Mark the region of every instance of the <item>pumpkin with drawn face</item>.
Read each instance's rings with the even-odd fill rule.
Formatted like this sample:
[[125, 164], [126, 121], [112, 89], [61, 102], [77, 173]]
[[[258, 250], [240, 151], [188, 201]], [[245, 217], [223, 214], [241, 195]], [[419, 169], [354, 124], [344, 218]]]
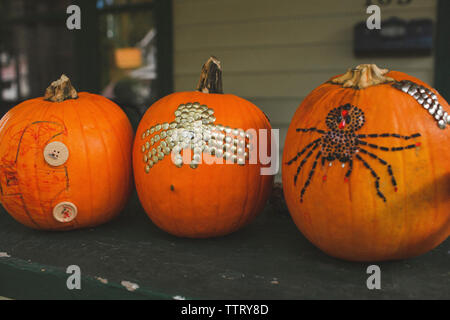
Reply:
[[56, 81], [47, 89], [45, 97], [28, 100], [11, 109], [0, 121], [0, 200], [3, 206], [14, 219], [31, 228], [50, 230], [66, 230], [94, 226], [108, 221], [117, 215], [128, 199], [132, 181], [131, 174], [131, 153], [132, 128], [125, 114], [117, 105], [103, 97], [83, 92], [77, 93], [66, 76], [62, 76], [60, 80]]
[[399, 259], [420, 255], [435, 247], [445, 240], [450, 234], [450, 108], [446, 101], [433, 89], [423, 82], [404, 73], [380, 69], [374, 65], [361, 65], [340, 76], [334, 77], [311, 92], [302, 103], [293, 117], [285, 142], [282, 171], [284, 195], [293, 220], [307, 238], [325, 252], [336, 257], [350, 260], [369, 261]]

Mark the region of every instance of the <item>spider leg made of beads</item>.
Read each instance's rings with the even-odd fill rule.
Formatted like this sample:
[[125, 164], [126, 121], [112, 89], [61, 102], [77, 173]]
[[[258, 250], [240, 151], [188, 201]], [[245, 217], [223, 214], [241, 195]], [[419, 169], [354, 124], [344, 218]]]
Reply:
[[345, 175], [345, 180], [349, 180], [348, 179], [352, 172], [353, 166], [353, 160], [349, 159], [351, 160], [348, 161], [349, 167]]
[[303, 202], [303, 198], [304, 194], [306, 191], [307, 187], [308, 187], [315, 172], [315, 167], [316, 169], [318, 159], [319, 159], [322, 154], [322, 152], [320, 149], [317, 153], [311, 169], [308, 175], [308, 177], [303, 186], [300, 196], [300, 201]]
[[357, 144], [367, 146], [374, 149], [378, 149], [384, 151], [402, 151], [402, 150], [415, 148], [420, 146], [420, 143], [411, 144], [406, 146], [398, 147], [391, 147], [391, 148], [383, 146], [380, 146], [376, 144], [368, 143], [365, 141], [358, 139], [356, 139]]
[[312, 132], [316, 132], [320, 134], [325, 134], [326, 132], [326, 131], [313, 127], [311, 128], [296, 128], [296, 131], [299, 132], [307, 132], [311, 131]]
[[365, 167], [370, 171], [372, 175], [375, 179], [375, 187], [377, 191], [377, 195], [381, 198], [382, 198], [385, 203], [386, 201], [386, 199], [382, 192], [380, 191], [380, 187], [379, 182], [380, 178], [377, 174], [370, 166], [360, 155], [356, 154], [355, 156], [358, 160], [362, 162]]
[[301, 162], [297, 168], [297, 171], [294, 177], [294, 185], [296, 185], [296, 182], [299, 174], [302, 168], [309, 158], [313, 153], [315, 149], [317, 149], [320, 144], [316, 142], [314, 145], [314, 146], [308, 153]]
[[288, 165], [292, 164], [294, 162], [300, 157], [312, 146], [317, 143], [322, 139], [320, 138], [318, 138], [307, 145], [299, 152], [298, 152], [296, 156], [287, 162]]
[[377, 160], [382, 164], [387, 167], [387, 169], [388, 173], [391, 178], [391, 182], [397, 192], [397, 183], [390, 164], [388, 162], [374, 154], [362, 148], [360, 148], [359, 151], [365, 154], [366, 154], [372, 158]]
[[378, 138], [389, 137], [398, 138], [402, 139], [407, 140], [414, 138], [420, 137], [421, 135], [420, 133], [416, 133], [412, 135], [408, 136], [398, 135], [400, 134], [385, 133], [381, 133], [383, 134], [359, 134], [355, 136], [360, 139], [369, 138]]

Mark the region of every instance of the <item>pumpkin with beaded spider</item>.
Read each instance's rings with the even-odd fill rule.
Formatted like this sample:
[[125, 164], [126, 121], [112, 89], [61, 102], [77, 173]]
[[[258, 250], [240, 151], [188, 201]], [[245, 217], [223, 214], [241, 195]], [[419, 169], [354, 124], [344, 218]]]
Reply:
[[293, 221], [306, 238], [326, 253], [338, 258], [355, 261], [379, 261], [401, 259], [420, 255], [436, 247], [450, 236], [450, 162], [448, 156], [450, 149], [450, 106], [438, 92], [423, 81], [402, 72], [381, 69], [374, 65], [360, 65], [350, 69], [344, 74], [333, 77], [313, 90], [303, 101], [294, 114], [285, 139], [282, 166], [282, 177], [284, 197]]
[[[299, 174], [304, 165], [317, 149], [312, 167], [309, 172], [300, 194], [300, 201], [303, 202], [303, 197], [312, 179], [319, 159], [323, 167], [327, 160], [331, 165], [334, 160], [341, 161], [343, 169], [348, 162], [348, 168], [345, 175], [345, 181], [347, 181], [352, 172], [354, 158], [359, 161], [361, 161], [370, 172], [374, 179], [374, 183], [377, 194], [384, 202], [386, 198], [380, 189], [380, 177], [377, 173], [363, 157], [359, 153], [369, 156], [385, 166], [390, 177], [393, 188], [397, 191], [397, 183], [391, 165], [381, 157], [363, 148], [363, 146], [384, 151], [400, 151], [421, 146], [420, 142], [400, 147], [386, 147], [364, 141], [365, 138], [379, 138], [392, 137], [407, 140], [414, 138], [420, 137], [420, 133], [415, 133], [409, 136], [404, 136], [395, 133], [367, 134], [355, 134], [365, 123], [364, 111], [350, 104], [345, 104], [330, 111], [326, 119], [326, 125], [330, 130], [326, 131], [312, 127], [313, 128], [297, 128], [296, 132], [315, 132], [323, 135], [310, 143], [299, 152], [292, 159], [287, 162], [288, 166], [292, 164], [302, 157], [303, 154], [309, 151], [297, 167], [296, 173], [294, 176], [294, 184], [296, 184]], [[327, 177], [325, 174], [322, 178], [325, 181]]]

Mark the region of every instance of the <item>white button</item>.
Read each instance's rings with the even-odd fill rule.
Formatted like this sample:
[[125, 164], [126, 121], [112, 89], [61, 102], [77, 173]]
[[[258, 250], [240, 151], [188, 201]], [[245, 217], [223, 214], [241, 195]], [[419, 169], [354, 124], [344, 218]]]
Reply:
[[56, 220], [64, 223], [69, 222], [75, 219], [77, 215], [77, 208], [73, 203], [69, 202], [60, 202], [54, 207], [53, 211], [53, 215]]
[[59, 141], [55, 141], [50, 143], [44, 148], [44, 158], [47, 163], [52, 166], [59, 166], [64, 164], [67, 160], [69, 156], [69, 151], [65, 144]]

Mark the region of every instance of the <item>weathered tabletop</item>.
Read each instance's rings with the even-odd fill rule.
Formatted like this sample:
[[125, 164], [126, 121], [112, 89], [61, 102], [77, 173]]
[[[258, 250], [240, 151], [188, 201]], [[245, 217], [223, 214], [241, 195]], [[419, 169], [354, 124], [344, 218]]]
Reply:
[[[117, 219], [105, 225], [94, 228], [61, 233], [36, 231], [26, 228], [15, 222], [2, 208], [0, 214], [0, 252], [6, 252], [9, 256], [0, 257], [0, 296], [24, 299], [39, 299], [140, 298], [171, 298], [176, 296], [194, 299], [395, 299], [450, 299], [450, 239], [432, 251], [420, 257], [402, 261], [378, 263], [381, 269], [381, 290], [368, 290], [366, 286], [368, 263], [355, 263], [338, 260], [324, 254], [307, 241], [297, 229], [288, 214], [282, 207], [268, 204], [264, 212], [251, 224], [238, 232], [221, 238], [197, 240], [176, 238], [160, 230], [148, 219], [134, 193], [127, 206]], [[65, 269], [70, 265], [79, 265], [82, 273], [82, 290], [67, 290]], [[140, 288], [133, 292], [127, 291], [121, 284], [123, 280], [138, 284]], [[107, 279], [107, 284], [101, 283], [96, 277]]]

